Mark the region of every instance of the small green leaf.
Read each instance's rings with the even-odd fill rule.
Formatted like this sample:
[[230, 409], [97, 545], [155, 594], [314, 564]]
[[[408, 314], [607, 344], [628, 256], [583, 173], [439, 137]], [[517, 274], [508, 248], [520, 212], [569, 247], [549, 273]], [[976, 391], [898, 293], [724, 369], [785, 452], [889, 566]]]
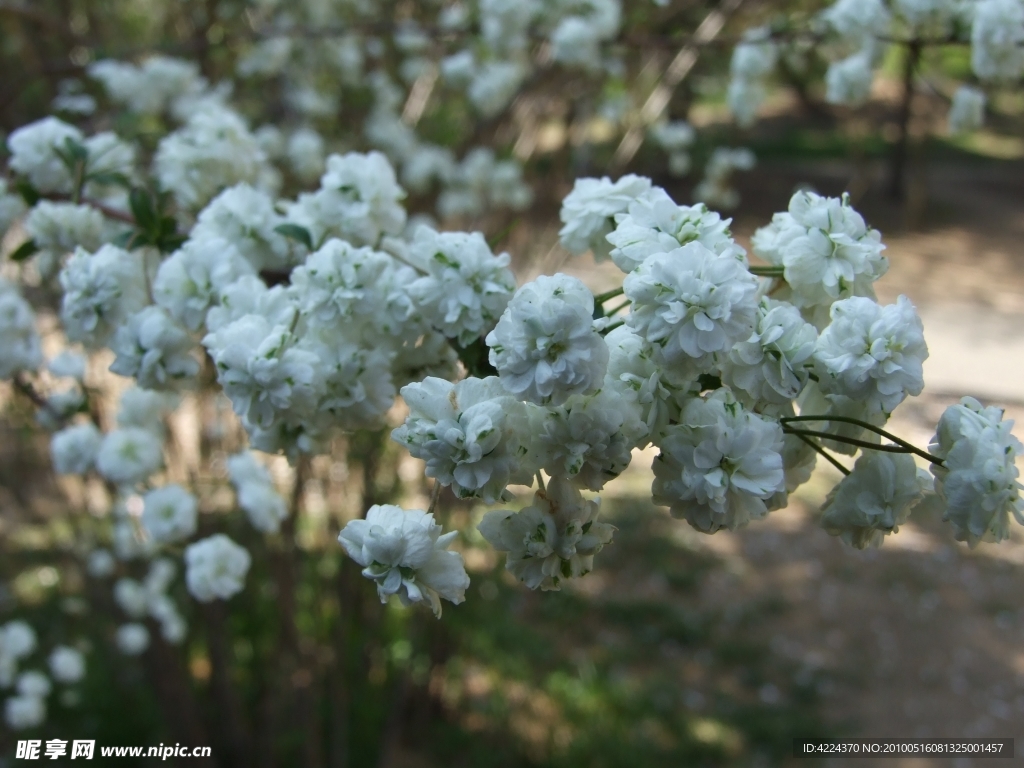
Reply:
[[40, 195], [26, 179], [18, 179], [16, 185], [16, 189], [28, 206], [34, 206], [40, 199]]
[[291, 223], [287, 223], [276, 226], [274, 231], [284, 236], [303, 244], [310, 251], [314, 250], [311, 234], [307, 229], [299, 225]]
[[145, 190], [138, 188], [130, 190], [129, 198], [129, 202], [132, 213], [139, 228], [145, 231], [149, 232], [155, 229], [159, 224], [157, 215], [154, 209], [152, 199], [149, 193]]
[[39, 251], [39, 247], [34, 240], [30, 239], [20, 245], [10, 256], [11, 261], [20, 262], [26, 260], [34, 254]]
[[113, 172], [101, 172], [103, 173], [88, 174], [85, 180], [99, 185], [110, 186], [116, 186], [128, 189], [131, 185], [130, 179], [124, 174]]

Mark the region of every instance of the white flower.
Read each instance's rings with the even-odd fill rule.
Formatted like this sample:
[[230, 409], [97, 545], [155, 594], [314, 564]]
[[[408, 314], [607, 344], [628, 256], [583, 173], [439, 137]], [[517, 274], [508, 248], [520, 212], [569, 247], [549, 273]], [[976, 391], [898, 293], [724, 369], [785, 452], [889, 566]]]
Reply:
[[47, 363], [47, 370], [55, 376], [65, 378], [74, 378], [80, 382], [84, 380], [86, 372], [87, 361], [84, 356], [69, 349], [65, 349]]
[[656, 443], [662, 451], [653, 463], [655, 478], [652, 489], [655, 503], [669, 506], [674, 516], [683, 517], [696, 529], [710, 534], [724, 527], [733, 530], [766, 515], [768, 508], [766, 501], [785, 489], [782, 457], [783, 433], [778, 424], [745, 410], [726, 389], [721, 389], [706, 398], [693, 398], [683, 408], [678, 425], [668, 427]]
[[307, 127], [303, 127], [293, 132], [288, 140], [286, 152], [289, 163], [292, 170], [301, 181], [310, 181], [316, 179], [324, 172], [325, 164], [325, 144], [323, 138], [314, 129]]
[[515, 96], [528, 73], [528, 69], [518, 61], [508, 61], [492, 60], [481, 64], [476, 68], [474, 77], [467, 90], [466, 95], [469, 100], [485, 118], [494, 116], [501, 112]]
[[4, 236], [11, 227], [26, 211], [27, 207], [21, 195], [9, 193], [8, 183], [6, 179], [0, 179], [0, 239]]
[[166, 109], [173, 100], [205, 88], [205, 82], [200, 76], [197, 63], [160, 55], [150, 56], [139, 67], [122, 61], [102, 60], [89, 65], [88, 70], [89, 75], [103, 84], [111, 99], [141, 114], [157, 114]]
[[857, 460], [851, 473], [832, 489], [822, 507], [821, 525], [830, 535], [839, 536], [848, 544], [860, 549], [870, 546], [880, 546], [885, 536], [898, 531], [898, 526], [905, 522], [914, 504], [921, 499], [929, 484], [926, 471], [918, 469], [911, 455], [879, 452], [868, 449]]
[[18, 660], [28, 656], [35, 650], [37, 643], [36, 633], [30, 625], [21, 620], [12, 620], [0, 627], [0, 657], [6, 657]]
[[236, 280], [218, 293], [216, 304], [210, 307], [205, 322], [207, 330], [212, 333], [218, 331], [231, 323], [248, 315], [259, 315], [264, 317], [274, 326], [290, 326], [295, 323], [298, 310], [296, 293], [280, 284], [270, 288], [258, 277], [251, 275]]
[[942, 465], [932, 464], [931, 469], [936, 481], [936, 491], [946, 504], [944, 518], [952, 524], [957, 540], [966, 541], [972, 548], [980, 541], [1001, 541], [1009, 536], [1009, 518], [1011, 514], [1019, 523], [1024, 524], [1024, 502], [1015, 461], [1024, 451], [1022, 444], [1011, 432], [1013, 420], [1003, 420], [1003, 410], [995, 407], [984, 407], [975, 399], [965, 396], [959, 404], [948, 407], [940, 419], [936, 434], [929, 447], [930, 453], [944, 461]]
[[136, 427], [152, 433], [158, 440], [162, 441], [165, 433], [164, 419], [176, 408], [178, 403], [177, 396], [171, 393], [154, 391], [131, 386], [122, 393], [117, 414], [117, 424], [121, 427]]
[[886, 273], [889, 261], [881, 254], [885, 248], [877, 231], [868, 227], [861, 216], [852, 207], [846, 194], [841, 198], [827, 198], [808, 191], [796, 192], [790, 201], [788, 212], [775, 214], [771, 224], [756, 231], [751, 241], [755, 252], [770, 263], [785, 267], [785, 278], [793, 293], [791, 300], [798, 306], [829, 305], [833, 300], [854, 295], [872, 295], [871, 284]]
[[187, 332], [162, 307], [149, 306], [132, 316], [116, 333], [110, 345], [117, 357], [110, 367], [111, 372], [136, 378], [139, 387], [149, 389], [171, 389], [180, 383], [194, 377], [199, 372], [200, 364], [192, 354], [193, 343]]
[[615, 529], [612, 525], [596, 522], [600, 499], [586, 500], [568, 480], [558, 476], [551, 478], [546, 490], [537, 490], [532, 504], [519, 511], [495, 510], [488, 512], [478, 526], [480, 532], [497, 550], [507, 552], [506, 569], [531, 589], [559, 590], [563, 580], [582, 577], [592, 570], [594, 557], [612, 538]]
[[149, 647], [150, 637], [148, 630], [142, 623], [126, 623], [117, 629], [115, 639], [116, 645], [123, 654], [130, 656], [138, 656]]
[[363, 575], [375, 581], [382, 603], [396, 593], [405, 605], [422, 601], [428, 602], [436, 616], [441, 617], [441, 598], [456, 604], [463, 602], [469, 583], [461, 554], [447, 550], [458, 534], [454, 531], [443, 535], [441, 526], [435, 523], [433, 516], [420, 510], [407, 510], [391, 505], [374, 505], [367, 511], [366, 518], [350, 521], [339, 535], [339, 540], [350, 557], [364, 567]]
[[616, 216], [617, 226], [606, 238], [614, 247], [610, 253], [611, 259], [625, 273], [633, 272], [649, 255], [672, 251], [690, 242], [698, 242], [719, 255], [732, 255], [739, 259], [744, 257], [744, 251], [733, 241], [729, 227], [731, 219], [722, 219], [719, 214], [711, 211], [703, 204], [691, 206], [678, 206], [662, 188], [654, 188], [647, 194], [631, 203], [627, 213]]
[[948, 117], [948, 130], [951, 135], [966, 133], [979, 129], [984, 123], [985, 106], [986, 100], [985, 93], [979, 89], [965, 85], [959, 87], [953, 95], [952, 102]]
[[533, 472], [520, 466], [520, 457], [524, 451], [526, 423], [521, 404], [509, 396], [496, 376], [485, 379], [467, 378], [455, 384], [438, 378], [428, 377], [421, 382], [408, 385], [400, 391], [411, 411], [404, 424], [393, 431], [391, 438], [408, 449], [412, 456], [426, 460], [426, 475], [451, 488], [459, 498], [478, 497], [489, 503], [505, 497], [508, 482], [527, 482]]
[[818, 335], [815, 327], [804, 321], [798, 309], [787, 303], [763, 297], [758, 306], [756, 325], [750, 338], [733, 346], [722, 366], [722, 379], [728, 386], [744, 391], [754, 402], [761, 401], [782, 405], [797, 397], [808, 378], [808, 372]]
[[60, 282], [64, 292], [61, 313], [61, 319], [70, 341], [82, 341], [90, 346], [102, 346], [127, 318], [144, 308], [149, 302], [147, 285], [141, 253], [131, 253], [112, 245], [105, 245], [94, 254], [78, 248], [60, 273]]
[[[639, 409], [640, 422], [646, 426], [646, 435], [637, 435], [639, 448], [661, 431], [673, 411], [679, 411], [674, 405], [674, 396], [679, 388], [655, 361], [653, 350], [628, 326], [620, 326], [607, 334], [604, 339], [611, 352], [605, 382], [605, 389], [617, 394], [621, 399], [633, 402]], [[629, 411], [631, 406], [622, 405], [621, 407]]]
[[101, 475], [115, 483], [129, 485], [144, 481], [162, 466], [163, 461], [161, 440], [150, 432], [136, 427], [116, 429], [105, 436], [96, 459], [97, 469]]
[[314, 243], [320, 243], [330, 236], [337, 236], [354, 244], [375, 246], [383, 235], [398, 235], [405, 225], [406, 213], [400, 202], [405, 196], [404, 190], [398, 185], [393, 168], [385, 156], [379, 152], [355, 153], [329, 155], [319, 192], [300, 195], [298, 201], [288, 207], [288, 220], [306, 228], [311, 233]]
[[257, 270], [284, 268], [291, 264], [302, 247], [274, 230], [286, 220], [275, 210], [273, 201], [267, 193], [243, 183], [224, 190], [218, 195], [199, 213], [197, 222], [191, 233], [191, 240], [200, 241], [226, 239]]
[[730, 81], [727, 98], [730, 107], [740, 127], [750, 127], [756, 119], [756, 112], [765, 95], [764, 81], [770, 76], [775, 66], [778, 55], [777, 45], [770, 40], [770, 30], [765, 27], [757, 27], [744, 32], [743, 41], [734, 49], [730, 65]]
[[110, 551], [104, 548], [99, 548], [90, 552], [87, 559], [86, 569], [90, 576], [97, 578], [104, 578], [112, 575], [116, 567], [116, 562]]
[[309, 413], [315, 402], [321, 365], [315, 354], [294, 347], [295, 335], [284, 325], [273, 326], [264, 316], [246, 315], [204, 337], [203, 342], [217, 367], [218, 378], [236, 413], [255, 425], [264, 428], [269, 427], [287, 411], [302, 415]]
[[974, 73], [980, 78], [986, 80], [1017, 80], [1024, 69], [1024, 7], [1019, 0], [980, 0], [974, 7], [973, 21], [971, 29], [971, 62]]
[[632, 301], [631, 312], [625, 321], [653, 347], [661, 361], [670, 366], [707, 368], [712, 362], [715, 354], [726, 352], [736, 343], [748, 339], [753, 330], [757, 314], [757, 280], [739, 260], [729, 255], [718, 255], [697, 241], [667, 253], [653, 254], [625, 278], [623, 286], [626, 297]]
[[318, 423], [321, 415], [329, 416], [329, 423], [349, 431], [360, 429], [375, 429], [383, 426], [387, 411], [392, 407], [397, 393], [391, 374], [392, 350], [385, 348], [363, 348], [331, 329], [315, 329], [304, 335], [298, 347], [317, 357], [320, 368], [320, 397], [316, 405]]
[[18, 678], [16, 686], [17, 692], [22, 696], [31, 697], [44, 698], [49, 694], [52, 689], [51, 683], [47, 676], [43, 673], [35, 670], [31, 670], [22, 673]]
[[148, 612], [150, 596], [145, 587], [136, 580], [126, 577], [120, 579], [115, 583], [113, 592], [115, 601], [122, 610], [129, 616], [133, 618], [144, 618]]
[[215, 599], [226, 600], [243, 590], [245, 577], [251, 564], [251, 558], [247, 550], [235, 543], [224, 534], [216, 534], [186, 547], [184, 555], [187, 567], [186, 582], [190, 593], [201, 602], [209, 602]]
[[896, 304], [883, 307], [868, 298], [855, 297], [836, 302], [831, 309], [832, 322], [821, 334], [815, 347], [815, 362], [820, 371], [819, 384], [824, 392], [843, 395], [866, 404], [870, 410], [891, 413], [907, 396], [920, 394], [923, 388], [923, 362], [928, 355], [921, 322], [914, 307], [905, 296], [900, 296]]
[[647, 427], [641, 420], [641, 409], [635, 398], [622, 397], [614, 390], [601, 390], [593, 396], [575, 395], [562, 405], [543, 409], [531, 409], [529, 448], [535, 459], [551, 476], [565, 476], [581, 487], [597, 491], [627, 468], [631, 460], [631, 451], [647, 433]]
[[418, 336], [422, 329], [422, 322], [409, 290], [417, 275], [412, 268], [398, 265], [392, 257], [367, 247], [357, 248], [335, 237], [307, 257], [305, 263], [292, 271], [290, 281], [298, 298], [299, 310], [317, 324], [334, 326], [350, 336], [352, 327], [367, 326], [386, 336]]
[[9, 165], [11, 169], [26, 177], [36, 191], [42, 193], [71, 193], [73, 183], [72, 172], [60, 154], [67, 154], [67, 140], [80, 145], [83, 139], [81, 132], [76, 128], [53, 117], [48, 117], [26, 125], [12, 132], [7, 139], [7, 147], [11, 155]]
[[141, 519], [141, 524], [150, 537], [158, 543], [171, 543], [189, 538], [196, 531], [198, 506], [196, 498], [177, 483], [147, 492], [144, 497], [144, 507]]
[[[659, 123], [648, 129], [648, 134], [657, 145], [669, 152], [684, 150], [692, 145], [696, 136], [694, 128], [685, 121], [679, 120]], [[659, 188], [655, 188], [652, 192], [657, 192]]]
[[39, 368], [43, 360], [39, 338], [35, 324], [35, 316], [30, 305], [24, 300], [15, 287], [4, 279], [0, 277], [0, 380], [10, 378], [20, 371], [33, 371]]
[[564, 225], [559, 232], [561, 244], [572, 253], [580, 254], [590, 249], [598, 260], [608, 257], [610, 250], [606, 236], [613, 230], [616, 215], [627, 211], [631, 203], [651, 190], [651, 183], [649, 179], [628, 174], [613, 183], [610, 178], [581, 178], [576, 180], [572, 191], [564, 198], [560, 212], [560, 218]]
[[104, 220], [102, 214], [91, 206], [64, 202], [53, 202], [46, 200], [39, 200], [29, 213], [24, 222], [24, 227], [32, 239], [39, 248], [61, 254], [72, 251], [79, 246], [89, 250], [94, 250], [100, 246], [103, 236]]
[[867, 99], [870, 93], [873, 76], [873, 63], [871, 50], [864, 50], [829, 65], [825, 78], [826, 86], [826, 99], [827, 103], [856, 107], [861, 106]]
[[161, 139], [154, 158], [154, 172], [162, 189], [172, 193], [181, 208], [197, 211], [224, 189], [243, 182], [256, 183], [265, 164], [265, 156], [240, 116], [226, 108], [213, 108], [196, 111], [184, 126]]
[[61, 683], [71, 684], [79, 682], [85, 675], [85, 659], [81, 652], [69, 646], [57, 646], [50, 654], [48, 661], [51, 674], [55, 680]]
[[958, 10], [962, 5], [955, 0], [894, 0], [895, 9], [910, 28], [912, 36], [939, 38], [949, 35], [951, 23]]
[[462, 346], [467, 346], [492, 329], [504, 311], [515, 289], [515, 279], [508, 267], [511, 258], [505, 253], [495, 256], [480, 233], [438, 233], [427, 227], [419, 227], [409, 248], [409, 260], [425, 274], [411, 283], [409, 291], [430, 324], [449, 338], [457, 339]]
[[506, 390], [520, 398], [540, 404], [562, 404], [570, 395], [593, 393], [603, 382], [608, 360], [608, 350], [593, 321], [594, 297], [580, 280], [560, 273], [553, 276], [541, 276], [519, 289], [509, 303], [497, 325], [486, 337], [490, 362], [497, 370], [502, 384]]
[[244, 275], [254, 275], [254, 269], [230, 242], [220, 237], [191, 238], [177, 251], [161, 263], [153, 283], [153, 296], [155, 301], [169, 312], [171, 316], [191, 331], [198, 330], [204, 322], [208, 308], [217, 302], [221, 291]]
[[46, 717], [46, 708], [45, 701], [40, 697], [19, 695], [8, 698], [5, 703], [5, 721], [12, 730], [21, 730], [35, 727], [43, 723]]
[[882, 36], [888, 31], [891, 20], [891, 14], [882, 0], [839, 0], [821, 13], [821, 18], [829, 24], [839, 36], [859, 49], [863, 49], [875, 43], [876, 38]]
[[[729, 82], [726, 93], [726, 104], [740, 127], [747, 128], [753, 126], [757, 118], [757, 112], [767, 95], [766, 85], [761, 81], [738, 78], [732, 78]], [[707, 194], [711, 187], [702, 188], [700, 195], [695, 191], [694, 196], [725, 208], [735, 208], [735, 203], [725, 205], [721, 204], [728, 199], [727, 195]]]
[[246, 513], [251, 524], [258, 530], [270, 533], [277, 532], [282, 521], [287, 517], [288, 511], [284, 500], [275, 490], [271, 476], [266, 467], [257, 461], [254, 454], [248, 450], [227, 458], [227, 467], [231, 481], [236, 489], [239, 505]]
[[67, 427], [54, 434], [51, 439], [51, 454], [54, 470], [59, 474], [85, 474], [93, 468], [103, 439], [102, 433], [91, 423]]

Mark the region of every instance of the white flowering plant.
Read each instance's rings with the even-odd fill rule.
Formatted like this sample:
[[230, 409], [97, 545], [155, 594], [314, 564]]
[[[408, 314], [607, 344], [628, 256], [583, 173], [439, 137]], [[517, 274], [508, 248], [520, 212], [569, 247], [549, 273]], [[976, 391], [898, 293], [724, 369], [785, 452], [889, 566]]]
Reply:
[[[687, 206], [641, 174], [577, 178], [560, 205], [560, 249], [614, 264], [622, 285], [600, 293], [562, 271], [520, 282], [513, 267], [523, 265], [472, 225], [494, 210], [524, 211], [534, 197], [522, 166], [531, 138], [505, 157], [489, 146], [463, 147], [463, 159], [414, 130], [435, 87], [451, 89], [485, 121], [507, 113], [538, 72], [567, 70], [603, 87], [613, 79], [623, 8], [614, 0], [559, 4], [481, 0], [472, 26], [467, 5], [448, 4], [437, 14], [434, 38], [420, 19], [393, 27], [391, 72], [378, 37], [338, 33], [330, 53], [343, 79], [367, 81], [373, 106], [361, 126], [366, 142], [328, 142], [312, 125], [337, 113], [337, 93], [319, 91], [282, 15], [252, 16], [265, 34], [237, 64], [238, 79], [282, 77], [301, 125], [251, 127], [228, 87], [213, 86], [192, 62], [156, 55], [136, 64], [105, 59], [86, 68], [110, 104], [162, 131], [125, 137], [48, 116], [12, 131], [0, 194], [0, 231], [6, 235], [0, 287], [0, 377], [46, 437], [62, 500], [75, 511], [61, 563], [89, 585], [66, 612], [104, 610], [111, 619], [101, 638], [120, 654], [148, 661], [177, 736], [202, 744], [205, 732], [179, 674], [188, 650], [204, 650], [191, 672], [217, 701], [219, 738], [234, 765], [251, 765], [263, 721], [238, 699], [231, 654], [273, 669], [257, 682], [237, 683], [262, 707], [270, 742], [288, 739], [289, 720], [271, 701], [278, 696], [313, 721], [318, 675], [345, 675], [333, 651], [381, 618], [363, 598], [441, 613], [471, 598], [469, 549], [502, 552], [509, 576], [531, 590], [575, 589], [615, 543], [616, 527], [601, 515], [600, 493], [653, 445], [651, 500], [702, 534], [734, 530], [782, 509], [821, 459], [843, 475], [820, 510], [821, 527], [854, 547], [879, 546], [926, 497], [941, 505], [955, 538], [970, 545], [1006, 540], [1024, 515], [1015, 460], [1022, 449], [1002, 411], [967, 397], [944, 413], [929, 447], [917, 447], [886, 429], [896, 407], [923, 392], [924, 328], [909, 298], [882, 307], [872, 286], [889, 269], [881, 237], [850, 201], [801, 190], [750, 239], [754, 264], [720, 212], [739, 203], [729, 175], [755, 163], [750, 150], [718, 147]], [[16, 731], [41, 727], [57, 695], [70, 702], [91, 667], [88, 638], [38, 637], [31, 624], [17, 617], [0, 626], [0, 682], [7, 725]], [[821, 18], [856, 49], [826, 75], [831, 101], [860, 102], [891, 19], [883, 4], [864, 15], [842, 0]], [[771, 27], [745, 33], [732, 59], [728, 98], [741, 122], [751, 121], [771, 70], [785, 56]], [[1017, 77], [1014, 48], [993, 31], [1016, 0], [978, 2], [971, 34], [979, 77]], [[644, 128], [676, 174], [688, 171], [694, 128], [659, 116]], [[304, 626], [300, 609], [316, 579], [334, 579], [339, 593]], [[978, 91], [955, 97], [956, 125], [976, 128], [985, 104]], [[902, 20], [964, 32], [911, 3], [898, 3]], [[326, 499], [317, 477], [343, 477], [346, 493]], [[346, 712], [352, 701], [336, 691], [332, 711]]]

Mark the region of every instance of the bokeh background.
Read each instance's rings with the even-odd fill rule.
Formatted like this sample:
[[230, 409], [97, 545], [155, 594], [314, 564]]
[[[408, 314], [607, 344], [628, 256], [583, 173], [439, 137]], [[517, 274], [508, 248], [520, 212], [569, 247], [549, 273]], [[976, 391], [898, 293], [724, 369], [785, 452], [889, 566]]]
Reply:
[[[446, 607], [443, 619], [379, 603], [332, 540], [353, 507], [384, 497], [424, 503], [421, 464], [378, 441], [369, 447], [341, 440], [332, 456], [317, 458], [305, 486], [296, 544], [307, 553], [297, 609], [301, 657], [287, 682], [308, 705], [283, 713], [282, 744], [264, 744], [258, 723], [250, 730], [252, 765], [273, 764], [273, 754], [301, 755], [302, 766], [491, 767], [763, 766], [797, 764], [790, 756], [794, 736], [987, 736], [1024, 738], [1024, 538], [970, 550], [954, 541], [935, 510], [923, 507], [878, 551], [855, 552], [816, 527], [816, 510], [838, 475], [826, 466], [779, 512], [741, 532], [702, 536], [649, 503], [651, 453], [638, 453], [631, 468], [603, 493], [603, 512], [620, 530], [591, 575], [559, 593], [531, 593], [517, 586], [481, 538], [468, 534], [461, 543], [473, 583], [464, 606]], [[881, 301], [908, 294], [923, 317], [931, 353], [925, 367], [926, 392], [896, 412], [893, 431], [926, 444], [943, 409], [965, 393], [1007, 407], [1010, 417], [1024, 416], [1024, 211], [1024, 95], [1006, 92], [991, 102], [987, 128], [962, 140], [946, 137], [943, 92], [970, 72], [966, 49], [936, 53], [914, 98], [902, 195], [892, 195], [892, 150], [900, 135], [901, 52], [894, 49], [865, 109], [854, 113], [824, 106], [814, 72], [779, 85], [754, 130], [737, 130], [723, 104], [730, 48], [709, 47], [674, 95], [670, 111], [698, 128], [695, 165], [716, 145], [748, 145], [758, 156], [757, 168], [734, 179], [742, 200], [732, 227], [742, 244], [803, 185], [833, 196], [847, 190], [868, 222], [882, 231], [892, 269], [877, 285]], [[239, 693], [254, 711], [275, 706], [275, 691], [265, 685], [263, 644], [277, 608], [273, 594], [243, 595], [244, 610], [232, 610], [228, 647], [196, 642], [179, 658], [152, 654], [137, 664], [109, 650], [108, 624], [80, 611], [84, 584], [74, 569], [34, 565], [36, 556], [55, 547], [70, 550], [64, 490], [50, 475], [46, 437], [36, 431], [25, 403], [0, 392], [0, 574], [11, 587], [0, 594], [0, 620], [26, 601], [92, 638], [89, 673], [81, 695], [91, 706], [53, 708], [46, 734], [116, 744], [170, 743], [189, 717], [187, 698], [219, 684], [211, 676], [211, 654], [228, 654]], [[0, 130], [8, 131], [48, 113], [52, 101], [90, 61], [160, 52], [197, 60], [212, 83], [228, 73], [254, 40], [245, 3], [225, 0], [0, 0]], [[573, 117], [553, 86], [525, 171], [537, 197], [529, 211], [505, 220], [476, 222], [512, 254], [520, 280], [558, 268], [580, 276], [596, 291], [615, 286], [614, 268], [569, 256], [557, 246], [558, 204], [576, 176], [604, 172], [615, 146], [573, 131]], [[628, 169], [649, 175], [682, 203], [690, 200], [694, 179], [669, 177], [661, 155], [643, 146]], [[452, 139], [494, 129], [464, 114], [426, 109], [426, 133]], [[818, 6], [782, 0], [744, 4], [726, 30], [743, 30], [762, 15]], [[367, 112], [358, 87], [347, 87], [338, 114], [317, 122], [322, 134]], [[273, 109], [281, 83], [235, 93], [240, 109]], [[448, 499], [445, 523], [469, 530], [484, 510]], [[697, 1], [677, 3], [679, 29], [691, 29], [714, 5]], [[196, 704], [218, 754], [228, 726]], [[902, 759], [891, 766], [971, 765], [971, 760]], [[136, 135], [159, 134], [160, 126], [121, 122], [113, 127]], [[255, 572], [271, 566], [255, 552]]]

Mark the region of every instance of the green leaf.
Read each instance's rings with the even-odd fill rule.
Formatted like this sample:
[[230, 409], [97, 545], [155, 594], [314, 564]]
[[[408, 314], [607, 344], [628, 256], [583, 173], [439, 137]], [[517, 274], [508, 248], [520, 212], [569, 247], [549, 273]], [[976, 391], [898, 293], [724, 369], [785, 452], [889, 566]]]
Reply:
[[111, 242], [114, 245], [118, 247], [127, 249], [132, 241], [138, 233], [134, 230], [127, 230], [117, 235]]
[[274, 231], [284, 236], [303, 244], [310, 251], [314, 250], [311, 234], [305, 227], [291, 223], [286, 223], [275, 227]]
[[26, 260], [34, 254], [39, 251], [39, 247], [34, 240], [29, 239], [11, 253], [10, 258], [12, 261], [19, 262]]
[[158, 217], [154, 209], [152, 197], [147, 191], [139, 188], [135, 188], [130, 191], [129, 202], [132, 213], [139, 228], [147, 232], [155, 230], [159, 225]]
[[127, 189], [131, 187], [131, 181], [126, 175], [114, 172], [105, 172], [87, 175], [86, 180], [100, 185], [109, 186], [117, 186]]
[[22, 178], [17, 180], [16, 189], [28, 206], [33, 206], [39, 201], [41, 196], [27, 180]]

